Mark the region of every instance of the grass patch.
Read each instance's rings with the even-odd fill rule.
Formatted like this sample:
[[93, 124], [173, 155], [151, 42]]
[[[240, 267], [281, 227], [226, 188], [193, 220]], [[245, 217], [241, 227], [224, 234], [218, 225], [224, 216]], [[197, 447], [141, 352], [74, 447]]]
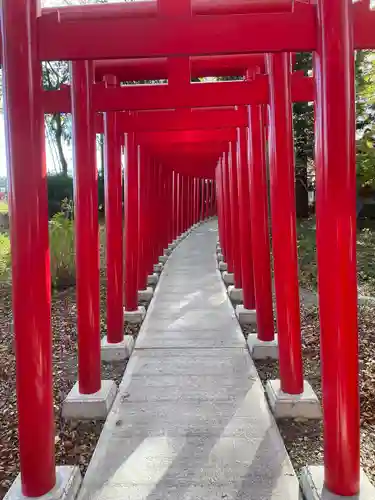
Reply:
[[10, 241], [8, 236], [6, 234], [0, 233], [0, 279], [5, 279], [9, 277], [11, 261]]
[[[316, 291], [317, 285], [316, 243], [316, 232], [315, 217], [310, 219], [297, 221], [297, 235], [299, 262], [299, 271], [300, 285], [304, 288]], [[357, 262], [358, 290], [360, 295], [375, 296], [375, 262], [374, 258], [375, 240], [375, 231], [369, 228], [365, 228], [357, 231]]]
[[5, 201], [0, 201], [0, 213], [8, 213], [8, 203]]
[[50, 248], [51, 270], [52, 286], [59, 289], [68, 287], [75, 284], [75, 264], [74, 241], [74, 233], [73, 222], [62, 213], [55, 214], [50, 222], [50, 227], [49, 231], [50, 235]]
[[311, 219], [297, 220], [297, 240], [299, 264], [299, 273], [300, 285], [304, 288], [311, 290], [316, 290], [317, 286], [317, 276], [316, 253], [316, 239], [315, 218], [309, 218]]

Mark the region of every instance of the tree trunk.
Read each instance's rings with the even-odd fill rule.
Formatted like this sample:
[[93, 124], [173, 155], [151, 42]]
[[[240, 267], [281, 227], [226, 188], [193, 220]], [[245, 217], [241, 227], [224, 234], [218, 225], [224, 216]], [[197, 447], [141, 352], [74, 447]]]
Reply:
[[64, 153], [62, 143], [62, 138], [63, 132], [61, 120], [61, 115], [60, 113], [56, 113], [53, 118], [55, 122], [56, 127], [54, 128], [53, 129], [55, 136], [56, 143], [61, 167], [61, 171], [64, 176], [68, 176], [68, 167], [66, 159]]
[[104, 170], [105, 160], [104, 153], [105, 155], [104, 146], [104, 134], [101, 134], [100, 142], [100, 146], [101, 164], [101, 175], [104, 179]]
[[297, 218], [308, 218], [309, 214], [308, 189], [307, 173], [307, 169], [306, 160], [296, 165], [296, 180], [295, 184], [296, 194], [296, 214]]

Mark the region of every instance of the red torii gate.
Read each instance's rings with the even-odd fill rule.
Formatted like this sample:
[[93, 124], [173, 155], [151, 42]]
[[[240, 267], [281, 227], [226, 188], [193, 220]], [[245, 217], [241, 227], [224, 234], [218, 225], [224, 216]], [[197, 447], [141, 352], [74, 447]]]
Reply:
[[[346, 0], [319, 0], [315, 6], [282, 1], [266, 2], [236, 2], [236, 8], [221, 1], [195, 2], [206, 7], [191, 9], [190, 1], [176, 2], [161, 0], [157, 3], [94, 6], [40, 11], [36, 0], [3, 0], [1, 8], [6, 115], [10, 185], [14, 328], [16, 339], [21, 468], [24, 494], [34, 496], [47, 493], [55, 485], [51, 376], [50, 289], [46, 192], [42, 142], [42, 111], [51, 109], [42, 100], [40, 85], [40, 60], [74, 60], [213, 55], [223, 54], [313, 51], [316, 95], [317, 235], [322, 356], [325, 434], [325, 481], [327, 488], [337, 494], [354, 495], [359, 491], [359, 432], [355, 250], [355, 162], [353, 49], [375, 47], [375, 13], [369, 9], [369, 1], [352, 4]], [[289, 129], [291, 117], [286, 107], [288, 89], [278, 77], [285, 74], [288, 55], [276, 54], [269, 57], [268, 73], [274, 82], [270, 87], [270, 136], [274, 147], [270, 152], [271, 175], [272, 217], [277, 233], [273, 235], [275, 275], [285, 272], [286, 282], [277, 290], [277, 309], [288, 313], [277, 322], [293, 325], [291, 343], [296, 342], [298, 299], [295, 289], [295, 269], [281, 264], [285, 230], [290, 240], [294, 239], [293, 228], [286, 226], [279, 208], [293, 214], [290, 184], [293, 144], [283, 139], [283, 133]], [[75, 186], [95, 183], [91, 142], [93, 110], [113, 111], [132, 108], [139, 89], [132, 89], [127, 97], [120, 88], [98, 89], [93, 92], [93, 107], [86, 101], [73, 101], [73, 109], [83, 142], [75, 151], [79, 177]], [[262, 141], [256, 124], [261, 118], [265, 86], [262, 77], [249, 84], [249, 92], [261, 97], [250, 108], [251, 148], [258, 148]], [[84, 71], [75, 62], [76, 71], [73, 96], [84, 97], [89, 71], [87, 63]], [[80, 212], [95, 213], [95, 195], [80, 197], [77, 189], [74, 195]], [[218, 97], [211, 97], [212, 89], [208, 83], [204, 94], [209, 106], [228, 105], [218, 86]], [[95, 217], [90, 221], [77, 220], [77, 234], [92, 236], [96, 224]], [[227, 186], [223, 165], [229, 160], [226, 154], [217, 171], [219, 185]], [[77, 254], [77, 266], [95, 269], [97, 263]], [[167, 92], [163, 89], [153, 96], [162, 108], [167, 104]], [[196, 96], [173, 102], [177, 106], [194, 107]], [[218, 198], [222, 220], [227, 206], [226, 193]], [[291, 367], [299, 381], [300, 363], [298, 354]], [[87, 286], [97, 287], [96, 276], [87, 277]], [[34, 349], [31, 357], [29, 338], [35, 339]], [[248, 105], [245, 95], [237, 104]], [[228, 16], [240, 8], [241, 15]], [[60, 102], [67, 102], [61, 90]], [[134, 134], [129, 133], [128, 140], [134, 140]], [[28, 164], [28, 177], [23, 173]], [[86, 318], [95, 323], [98, 318]]]
[[[192, 153], [201, 157], [203, 152], [211, 154], [212, 169], [215, 167], [217, 159], [227, 142], [235, 142], [237, 137], [235, 131], [231, 132], [232, 136], [223, 130], [220, 138], [218, 129], [215, 133], [211, 132], [198, 132], [186, 131], [172, 134], [163, 132], [155, 142], [155, 131], [153, 134], [154, 139], [153, 141], [154, 148], [158, 145], [157, 151], [153, 150], [153, 156], [157, 153], [165, 158], [164, 143], [168, 147], [168, 156], [174, 156], [174, 161], [180, 161], [181, 152], [185, 158], [187, 153]], [[246, 256], [250, 256], [251, 243], [249, 218], [247, 207], [241, 205], [241, 214], [247, 214], [241, 217], [242, 222], [241, 229], [241, 234], [248, 235], [248, 239], [241, 238], [241, 251], [232, 256], [232, 246], [228, 244], [228, 267], [231, 272], [236, 267], [235, 277], [236, 285], [241, 286], [241, 281], [244, 281], [244, 298], [245, 308], [254, 309], [254, 293], [252, 279], [252, 270], [251, 259], [247, 258], [241, 265], [240, 259], [240, 255]], [[256, 273], [256, 288], [258, 299], [258, 334], [260, 339], [265, 340], [271, 340], [273, 337], [273, 327], [271, 293], [270, 281], [265, 279], [266, 273]], [[289, 375], [289, 370], [282, 374], [282, 386], [286, 392], [301, 394], [303, 387], [302, 371], [300, 367], [298, 375], [293, 369]], [[259, 263], [264, 262], [264, 265], [259, 265], [260, 270], [268, 269], [268, 277], [270, 273], [269, 257], [266, 256], [269, 252], [268, 235], [261, 240], [255, 236], [254, 241], [255, 251], [259, 247], [258, 255]], [[313, 98], [312, 89], [310, 83], [312, 78], [301, 78], [301, 74], [297, 74], [297, 80], [294, 86], [296, 91], [297, 98], [304, 93], [309, 100]], [[125, 294], [125, 300], [127, 305], [131, 304], [131, 309], [135, 309], [137, 289], [135, 281], [131, 280], [131, 287], [127, 287]], [[229, 210], [232, 204], [237, 204], [236, 198], [237, 182], [236, 176], [231, 180], [230, 201], [227, 208]], [[161, 128], [164, 126], [156, 125], [160, 116], [166, 115], [166, 112], [148, 113], [150, 119], [149, 128]], [[200, 129], [200, 124], [205, 116], [211, 117], [211, 110], [207, 110], [199, 113], [195, 112], [195, 125]], [[233, 89], [233, 83], [228, 83], [225, 87], [226, 91], [231, 98], [231, 102], [236, 103], [236, 98]], [[291, 360], [297, 355], [290, 356], [287, 348], [283, 360], [282, 366], [292, 366]], [[237, 218], [234, 214], [238, 211], [233, 208], [231, 211], [233, 218], [233, 236], [238, 233], [238, 225], [236, 222]], [[124, 115], [125, 121], [121, 120], [130, 130], [134, 129], [129, 120], [135, 119], [138, 115], [131, 117]], [[299, 340], [299, 312], [298, 319], [294, 329], [294, 336]], [[126, 240], [132, 244], [137, 238], [136, 234], [127, 234]], [[186, 115], [191, 117], [194, 113], [190, 112], [181, 114], [173, 112], [176, 116], [172, 117], [179, 119]], [[140, 89], [139, 95], [145, 98], [149, 91], [150, 87]], [[255, 185], [252, 198], [256, 199], [260, 199], [257, 185]], [[251, 95], [247, 97], [247, 102], [257, 102], [258, 96]], [[288, 182], [293, 186], [294, 182], [292, 169], [288, 178]], [[179, 154], [173, 153], [173, 145], [177, 140]], [[300, 353], [301, 349], [300, 342], [295, 343], [295, 350]], [[224, 122], [226, 111], [224, 111], [220, 117], [219, 124]], [[291, 235], [290, 242], [295, 248], [295, 235]], [[244, 81], [239, 85], [235, 84], [235, 88], [246, 88]], [[193, 85], [186, 86], [187, 98], [193, 86]], [[131, 264], [134, 260], [133, 257], [127, 267], [128, 275], [131, 271]], [[246, 149], [246, 137], [242, 139], [244, 154]], [[257, 209], [254, 213], [254, 218], [263, 212]], [[112, 310], [115, 306], [116, 302], [112, 300], [110, 303]], [[172, 89], [175, 88], [173, 79], [169, 82]], [[223, 237], [224, 254], [226, 254], [226, 245]], [[292, 262], [291, 267], [296, 269], [296, 261]], [[198, 89], [202, 88], [204, 84], [194, 85]], [[86, 237], [83, 242], [86, 245], [90, 246]], [[296, 289], [298, 285], [296, 278], [293, 285]], [[205, 177], [214, 177], [213, 171]], [[127, 253], [133, 256], [133, 247]], [[122, 90], [125, 95], [129, 88], [127, 87]], [[107, 246], [112, 247], [111, 241], [107, 241]], [[158, 102], [156, 99], [152, 105], [158, 106]], [[121, 113], [117, 117], [120, 126]], [[230, 235], [227, 236], [228, 243], [232, 242], [231, 241]], [[121, 311], [121, 302], [116, 309]], [[61, 105], [61, 101], [57, 101], [55, 106]], [[150, 138], [150, 134], [143, 134], [146, 138]], [[194, 163], [190, 157], [190, 168]], [[247, 272], [241, 272], [241, 267], [245, 268]], [[219, 119], [217, 110], [214, 118]], [[245, 112], [245, 122], [248, 123], [248, 119]], [[169, 120], [169, 126], [172, 126], [173, 120]], [[233, 251], [240, 247], [233, 245]], [[54, 107], [52, 111], [57, 111], [59, 107]], [[165, 137], [169, 135], [169, 140], [165, 142]], [[213, 142], [214, 144], [207, 146], [207, 142]], [[263, 98], [265, 103], [267, 98], [265, 94]], [[244, 167], [248, 164], [245, 160], [243, 163]], [[113, 183], [111, 189], [117, 189]], [[107, 210], [107, 216], [110, 217], [110, 211]], [[107, 264], [113, 266], [113, 260]], [[247, 186], [248, 182], [244, 182], [243, 187]], [[120, 313], [112, 315], [120, 317]], [[285, 335], [288, 333], [284, 325]], [[194, 120], [190, 120], [190, 125], [192, 125]], [[201, 145], [198, 150], [199, 143], [206, 143]], [[266, 235], [266, 229], [261, 234]], [[132, 273], [137, 273], [134, 267]], [[298, 308], [298, 302], [293, 305]], [[262, 196], [266, 196], [265, 189]], [[137, 107], [134, 101], [132, 106]], [[231, 168], [230, 173], [236, 170]], [[58, 91], [53, 93], [58, 96]], [[137, 218], [134, 213], [132, 218]], [[260, 58], [256, 58], [257, 64]], [[142, 132], [138, 137], [142, 138]], [[133, 208], [129, 206], [129, 212]], [[86, 291], [85, 297], [89, 296]], [[241, 115], [239, 111], [234, 112]], [[111, 143], [114, 139], [109, 139]], [[117, 198], [114, 193], [113, 198]], [[133, 298], [129, 301], [129, 296]], [[263, 308], [261, 304], [266, 304]], [[115, 104], [117, 108], [120, 105]], [[185, 147], [181, 146], [186, 143]], [[226, 135], [222, 135], [224, 131]], [[163, 138], [162, 142], [159, 138]], [[267, 219], [263, 218], [263, 222]], [[129, 226], [129, 230], [133, 229]], [[299, 378], [298, 382], [295, 378]]]

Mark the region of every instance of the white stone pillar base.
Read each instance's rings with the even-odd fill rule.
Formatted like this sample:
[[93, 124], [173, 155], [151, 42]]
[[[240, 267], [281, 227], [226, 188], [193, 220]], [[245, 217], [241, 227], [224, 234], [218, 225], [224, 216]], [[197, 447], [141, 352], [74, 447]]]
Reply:
[[256, 360], [271, 359], [277, 360], [279, 358], [278, 341], [277, 335], [275, 335], [275, 339], [272, 341], [263, 341], [259, 340], [257, 334], [250, 334], [247, 339], [247, 343], [252, 358]]
[[[78, 466], [58, 466], [56, 469], [56, 483], [54, 488], [46, 494], [38, 497], [38, 500], [74, 500], [77, 496], [81, 485], [82, 479], [80, 471]], [[23, 495], [21, 485], [21, 476], [19, 474], [8, 491], [3, 500], [30, 500], [30, 497]]]
[[62, 417], [66, 419], [89, 420], [105, 420], [111, 408], [117, 393], [117, 387], [114, 381], [108, 380], [103, 380], [101, 383], [101, 389], [97, 392], [93, 394], [81, 394], [79, 391], [78, 381], [73, 387], [63, 403], [62, 410]]
[[237, 288], [233, 285], [230, 285], [227, 290], [229, 298], [234, 302], [239, 303], [241, 303], [243, 300], [243, 292], [242, 288]]
[[373, 500], [375, 497], [375, 489], [362, 469], [361, 468], [360, 485], [360, 491], [358, 495], [347, 497], [336, 495], [328, 491], [324, 486], [324, 466], [307, 466], [302, 469], [300, 480], [302, 490], [306, 500], [365, 500]]
[[256, 310], [251, 310], [247, 309], [242, 305], [238, 305], [236, 308], [236, 315], [241, 326], [242, 325], [256, 325]]
[[109, 362], [125, 360], [129, 359], [131, 355], [134, 348], [134, 338], [129, 335], [123, 337], [124, 338], [122, 342], [117, 343], [113, 344], [108, 342], [107, 336], [103, 337], [101, 341], [101, 357], [102, 361]]
[[141, 324], [143, 321], [145, 317], [146, 313], [145, 307], [140, 305], [136, 311], [124, 311], [124, 321], [130, 324]]
[[152, 287], [147, 287], [146, 289], [138, 291], [138, 301], [141, 302], [147, 303], [151, 302], [152, 299], [154, 294]]
[[226, 286], [233, 285], [234, 285], [234, 275], [233, 273], [229, 273], [226, 271], [225, 270], [222, 274], [222, 278]]
[[308, 382], [304, 381], [303, 393], [298, 395], [283, 393], [280, 388], [280, 380], [269, 380], [266, 385], [266, 391], [271, 409], [276, 419], [287, 418], [322, 419], [321, 405], [317, 396]]

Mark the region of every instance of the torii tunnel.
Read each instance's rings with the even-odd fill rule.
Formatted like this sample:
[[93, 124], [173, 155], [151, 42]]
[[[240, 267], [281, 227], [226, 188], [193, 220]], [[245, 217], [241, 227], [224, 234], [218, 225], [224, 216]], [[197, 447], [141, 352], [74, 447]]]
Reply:
[[[274, 338], [266, 164], [269, 168], [274, 274], [281, 388], [287, 394], [301, 394], [304, 385], [301, 346], [296, 230], [292, 102], [314, 101], [318, 278], [323, 394], [325, 488], [344, 497], [359, 493], [360, 471], [356, 257], [356, 207], [354, 50], [375, 48], [375, 14], [368, 1], [322, 0], [310, 3], [291, 0], [168, 0], [41, 9], [38, 0], [2, 0], [1, 5], [2, 50], [11, 230], [14, 328], [17, 370], [20, 464], [23, 495], [34, 497], [49, 493], [56, 483], [52, 386], [51, 290], [43, 113], [72, 112], [73, 119], [75, 232], [77, 285], [77, 320], [79, 355], [79, 391], [84, 394], [96, 393], [101, 387], [100, 350], [97, 173], [95, 158], [95, 133], [105, 133], [105, 201], [107, 264], [107, 313], [108, 343], [120, 343], [124, 336], [124, 311], [138, 310], [137, 290], [146, 289], [148, 277], [165, 249], [192, 225], [210, 216], [218, 215], [220, 243], [228, 271], [233, 272], [236, 286], [242, 288], [245, 309], [256, 309], [258, 340], [268, 341]], [[41, 88], [41, 61], [71, 60], [71, 85], [49, 93]], [[308, 77], [292, 69], [296, 52], [313, 52], [313, 76]], [[205, 76], [242, 76], [244, 80], [213, 82], [192, 81]], [[165, 84], [123, 85], [123, 81], [166, 80]], [[121, 160], [126, 156], [125, 182], [122, 178]], [[122, 188], [125, 192], [124, 215]]]

